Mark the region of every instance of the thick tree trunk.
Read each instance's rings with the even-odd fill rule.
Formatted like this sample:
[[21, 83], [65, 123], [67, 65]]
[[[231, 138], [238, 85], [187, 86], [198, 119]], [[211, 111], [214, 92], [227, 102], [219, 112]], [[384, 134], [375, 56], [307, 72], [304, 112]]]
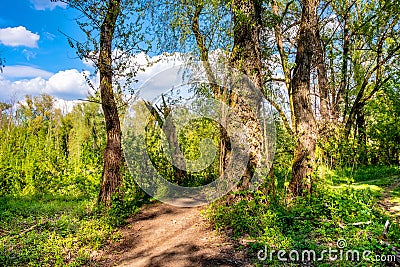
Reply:
[[365, 116], [363, 111], [362, 109], [357, 112], [356, 124], [357, 130], [357, 141], [359, 149], [359, 155], [358, 160], [361, 165], [367, 165], [368, 163], [368, 158], [366, 154], [367, 135], [366, 133]]
[[117, 18], [120, 12], [120, 0], [109, 0], [107, 12], [101, 27], [100, 38], [100, 53], [98, 65], [100, 76], [100, 88], [102, 107], [105, 119], [107, 136], [107, 142], [103, 157], [104, 165], [103, 174], [98, 201], [107, 207], [111, 207], [112, 197], [115, 193], [120, 194], [120, 189], [122, 177], [120, 171], [122, 155], [121, 140], [121, 129], [117, 106], [113, 90], [112, 55], [112, 42]]
[[[256, 0], [233, 0], [231, 8], [233, 15], [234, 31], [233, 29], [234, 45], [230, 60], [232, 67], [240, 71], [249, 77], [256, 87], [263, 93], [264, 81], [262, 69], [262, 57], [259, 38], [261, 26], [261, 21], [262, 1]], [[261, 99], [255, 101], [256, 107], [249, 107], [245, 100], [237, 94], [220, 87], [211, 85], [215, 98], [228, 104], [234, 112], [245, 124], [244, 131], [238, 134], [251, 141], [249, 152], [250, 158], [239, 185], [235, 190], [245, 190], [249, 189], [251, 179], [257, 167], [261, 162], [262, 140], [262, 133], [260, 124], [257, 117], [261, 103]], [[196, 40], [209, 82], [213, 84], [215, 79], [208, 61], [208, 50], [205, 45], [204, 36], [201, 35], [199, 28], [199, 18], [202, 8], [202, 2], [198, 2], [192, 18], [192, 30], [195, 36]], [[220, 172], [222, 175], [229, 162], [230, 158], [230, 143], [226, 132], [221, 128], [220, 141]], [[275, 183], [267, 183], [273, 187]]]
[[299, 35], [296, 58], [295, 62], [296, 66], [293, 72], [292, 85], [294, 112], [296, 123], [297, 142], [292, 169], [292, 178], [289, 185], [290, 197], [300, 196], [311, 193], [312, 185], [312, 176], [315, 154], [317, 135], [315, 119], [313, 113], [310, 96], [310, 80], [311, 66], [314, 49], [314, 44], [309, 40], [315, 40], [314, 33], [314, 22], [316, 14], [316, 9], [318, 5], [318, 0], [302, 0], [302, 15], [300, 24]]
[[[232, 0], [232, 6], [234, 29], [233, 33], [234, 39], [234, 45], [230, 61], [233, 67], [242, 72], [250, 78], [255, 85], [257, 89], [263, 91], [264, 81], [262, 69], [262, 58], [259, 38], [261, 26], [261, 21], [262, 1], [256, 0]], [[257, 113], [260, 107], [248, 107], [239, 96], [234, 96], [231, 100], [233, 108], [245, 123], [245, 132], [240, 134], [245, 134], [251, 141], [249, 151], [250, 158], [238, 189], [241, 190], [246, 190], [249, 188], [251, 179], [254, 174], [256, 168], [260, 163], [261, 159], [262, 141], [262, 133], [260, 125], [257, 118]], [[260, 106], [261, 102], [255, 104]]]

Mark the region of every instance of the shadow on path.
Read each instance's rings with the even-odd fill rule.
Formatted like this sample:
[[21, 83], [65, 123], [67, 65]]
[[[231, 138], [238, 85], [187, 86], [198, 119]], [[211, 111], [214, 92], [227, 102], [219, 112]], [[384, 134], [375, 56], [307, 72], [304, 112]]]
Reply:
[[218, 235], [211, 228], [209, 224], [200, 214], [200, 208], [183, 208], [172, 206], [162, 203], [158, 203], [145, 206], [139, 214], [130, 220], [128, 225], [121, 230], [123, 236], [120, 242], [110, 245], [101, 256], [102, 260], [98, 263], [102, 266], [134, 266], [141, 267], [147, 266], [158, 267], [217, 266], [251, 266], [246, 260], [244, 253], [236, 251], [231, 243], [225, 238]]

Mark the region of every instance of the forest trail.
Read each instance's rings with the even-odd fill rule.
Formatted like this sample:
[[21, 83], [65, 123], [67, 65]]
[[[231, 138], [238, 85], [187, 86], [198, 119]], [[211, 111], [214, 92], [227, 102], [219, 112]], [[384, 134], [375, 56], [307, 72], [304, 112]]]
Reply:
[[387, 186], [382, 194], [382, 197], [380, 201], [379, 200], [379, 205], [390, 214], [399, 222], [400, 222], [400, 198], [399, 193], [394, 192], [394, 190], [400, 187], [400, 178], [396, 177], [391, 185]]
[[197, 207], [193, 208], [183, 208], [172, 206], [162, 203], [157, 203], [148, 205], [143, 207], [141, 212], [132, 218], [126, 226], [121, 229], [122, 235], [121, 241], [110, 245], [102, 256], [101, 266], [125, 266], [140, 267], [149, 266], [154, 267], [161, 266], [159, 267], [216, 266], [252, 266], [246, 262], [244, 252], [236, 251], [232, 243], [225, 238], [217, 234], [211, 227], [208, 221], [200, 214], [201, 208]]

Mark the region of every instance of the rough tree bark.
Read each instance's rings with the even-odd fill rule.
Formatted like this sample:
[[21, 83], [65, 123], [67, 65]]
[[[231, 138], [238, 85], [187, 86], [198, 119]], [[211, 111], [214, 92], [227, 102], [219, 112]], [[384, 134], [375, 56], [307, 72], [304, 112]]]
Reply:
[[115, 194], [121, 194], [120, 189], [122, 177], [120, 171], [122, 157], [121, 138], [121, 129], [118, 110], [113, 90], [112, 52], [112, 42], [116, 25], [117, 18], [120, 12], [120, 4], [121, 0], [109, 0], [106, 14], [101, 26], [100, 33], [100, 52], [98, 65], [100, 76], [100, 88], [102, 107], [105, 119], [107, 136], [107, 142], [103, 157], [104, 164], [102, 180], [98, 198], [98, 202], [103, 204], [107, 207], [111, 207], [112, 197]]
[[[258, 0], [233, 0], [231, 4], [231, 9], [233, 16], [232, 20], [234, 25], [233, 32], [234, 44], [230, 59], [230, 63], [233, 68], [245, 74], [264, 95], [267, 100], [278, 109], [285, 120], [290, 132], [290, 127], [283, 112], [276, 103], [272, 101], [264, 91], [264, 82], [262, 60], [262, 56], [259, 37], [262, 21], [261, 17], [262, 7], [262, 1]], [[232, 190], [247, 190], [250, 185], [250, 181], [253, 176], [257, 166], [261, 164], [262, 136], [262, 132], [260, 124], [257, 117], [261, 104], [261, 99], [255, 100], [256, 106], [250, 108], [242, 97], [228, 89], [217, 86], [211, 86], [215, 98], [224, 102], [238, 115], [245, 124], [245, 131], [237, 134], [245, 136], [251, 140], [249, 151], [250, 158], [244, 173], [241, 179], [239, 186]], [[192, 19], [192, 28], [208, 80], [212, 85], [215, 80], [208, 59], [208, 50], [205, 44], [205, 37], [200, 33], [199, 19], [204, 2], [200, 1], [196, 4]], [[230, 148], [228, 138], [225, 131], [221, 130], [220, 157], [220, 171], [222, 174], [228, 163], [230, 158], [229, 152]], [[269, 183], [267, 180], [268, 186], [274, 187], [274, 183]], [[274, 188], [269, 188], [272, 190], [266, 190], [272, 192]]]
[[292, 178], [289, 185], [289, 192], [291, 197], [301, 196], [311, 193], [312, 185], [312, 174], [315, 157], [315, 152], [317, 136], [316, 125], [310, 98], [310, 77], [313, 54], [314, 54], [314, 45], [312, 40], [315, 40], [314, 31], [314, 22], [316, 15], [316, 11], [319, 1], [317, 0], [302, 0], [302, 14], [300, 24], [295, 63], [296, 65], [293, 72], [292, 83], [294, 114], [296, 121], [297, 144], [295, 150], [294, 161], [292, 167]]
[[[262, 56], [260, 46], [260, 41], [259, 36], [262, 23], [261, 17], [262, 7], [262, 1], [258, 0], [232, 0], [232, 8], [234, 28], [233, 30], [234, 44], [230, 60], [233, 67], [248, 76], [259, 90], [263, 91], [264, 79], [262, 69]], [[262, 132], [257, 117], [258, 107], [247, 107], [240, 97], [233, 95], [233, 98], [229, 100], [234, 103], [232, 108], [237, 110], [239, 115], [245, 123], [246, 133], [242, 133], [249, 136], [251, 141], [249, 151], [250, 158], [238, 189], [245, 190], [249, 188], [251, 179], [254, 174], [256, 168], [260, 163], [261, 159], [262, 139]]]

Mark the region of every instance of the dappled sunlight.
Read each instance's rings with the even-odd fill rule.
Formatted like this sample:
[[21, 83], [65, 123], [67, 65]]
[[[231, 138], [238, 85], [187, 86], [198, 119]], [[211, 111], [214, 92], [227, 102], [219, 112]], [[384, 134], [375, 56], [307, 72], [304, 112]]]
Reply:
[[398, 185], [396, 188], [390, 191], [389, 196], [390, 207], [389, 208], [390, 212], [392, 212], [394, 216], [400, 216], [400, 188]]
[[369, 190], [375, 194], [381, 193], [384, 189], [383, 188], [376, 185], [372, 185], [364, 183], [360, 184], [361, 183], [354, 183], [356, 184], [347, 185], [347, 184], [335, 186], [332, 186], [333, 189], [338, 189], [343, 190], [347, 188], [350, 188], [354, 190], [361, 190], [359, 191], [365, 190]]

